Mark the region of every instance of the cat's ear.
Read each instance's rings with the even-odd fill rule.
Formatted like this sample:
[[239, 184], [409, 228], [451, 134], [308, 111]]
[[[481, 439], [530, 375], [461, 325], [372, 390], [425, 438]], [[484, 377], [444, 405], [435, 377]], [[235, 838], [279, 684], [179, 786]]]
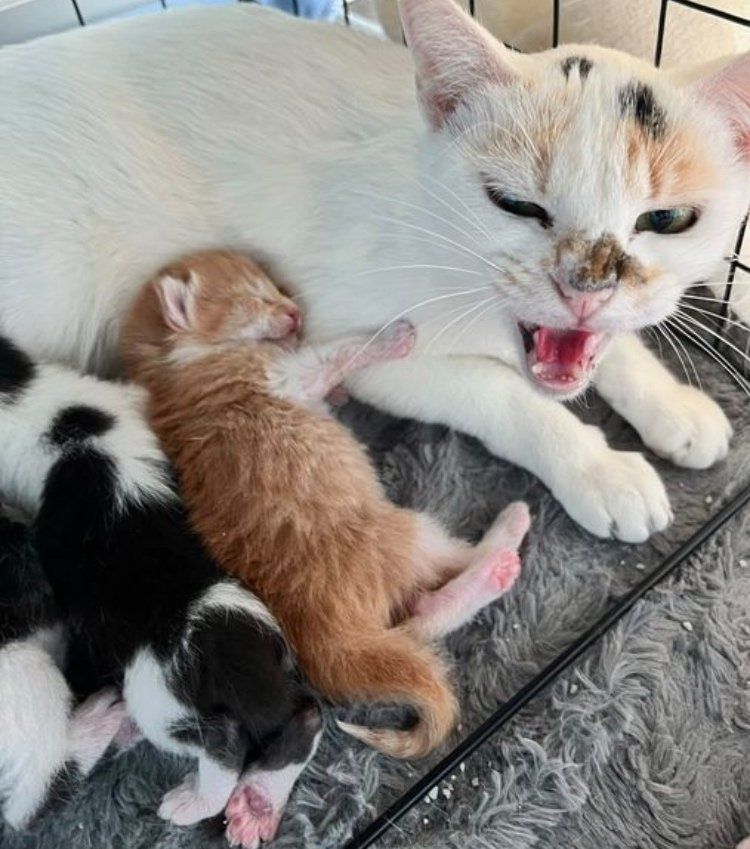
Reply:
[[744, 161], [750, 165], [750, 51], [734, 58], [701, 78], [695, 85], [700, 96], [709, 101], [727, 117], [734, 131], [737, 150]]
[[400, 10], [404, 33], [415, 63], [417, 88], [423, 111], [433, 129], [441, 128], [461, 103], [471, 92], [488, 85], [510, 83], [518, 78], [510, 51], [494, 38], [451, 0], [399, 0]]
[[162, 275], [155, 283], [155, 289], [160, 302], [164, 319], [168, 327], [175, 332], [183, 332], [191, 329], [193, 325], [196, 286], [196, 282], [191, 271], [184, 278], [167, 274]]

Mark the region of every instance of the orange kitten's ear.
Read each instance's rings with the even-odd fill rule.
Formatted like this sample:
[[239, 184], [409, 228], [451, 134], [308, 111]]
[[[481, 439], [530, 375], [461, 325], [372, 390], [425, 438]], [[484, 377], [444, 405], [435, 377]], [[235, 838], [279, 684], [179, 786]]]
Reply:
[[736, 145], [741, 158], [750, 165], [750, 51], [734, 58], [720, 68], [696, 83], [697, 90], [702, 97], [708, 100], [727, 116], [735, 132]]
[[195, 301], [197, 282], [191, 272], [186, 280], [167, 274], [160, 277], [154, 285], [161, 304], [163, 316], [169, 328], [176, 332], [183, 332], [191, 329], [193, 325]]
[[474, 91], [488, 85], [510, 83], [519, 78], [513, 66], [519, 60], [486, 30], [478, 24], [452, 0], [400, 0], [399, 4], [404, 33], [415, 63], [417, 87], [423, 112], [434, 129], [439, 129], [450, 117], [461, 102]]

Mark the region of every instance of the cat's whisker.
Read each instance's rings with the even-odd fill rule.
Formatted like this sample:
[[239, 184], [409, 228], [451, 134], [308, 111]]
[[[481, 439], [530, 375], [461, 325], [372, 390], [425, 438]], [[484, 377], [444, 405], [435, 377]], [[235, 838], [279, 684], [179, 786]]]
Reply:
[[657, 325], [662, 334], [673, 350], [681, 366], [684, 374], [689, 385], [692, 385], [689, 374], [682, 356], [674, 341], [674, 338], [665, 326]]
[[469, 232], [460, 226], [426, 207], [415, 203], [397, 198], [390, 198], [374, 192], [367, 192], [363, 190], [355, 190], [355, 194], [372, 199], [380, 200], [388, 204], [395, 204], [412, 209], [430, 217], [431, 218], [444, 224], [463, 236], [471, 240], [478, 245], [481, 243], [474, 233]]
[[502, 303], [496, 298], [491, 298], [486, 306], [473, 316], [469, 320], [466, 325], [462, 328], [454, 339], [450, 349], [452, 353], [458, 343], [465, 335], [474, 324], [484, 316], [499, 303]]
[[[684, 354], [685, 358], [689, 364], [695, 377], [698, 388], [703, 389], [703, 387], [700, 375], [693, 359], [682, 340], [681, 340], [679, 336], [671, 331], [668, 331], [670, 336], [671, 336]], [[691, 384], [689, 377], [687, 382]]]
[[674, 316], [670, 319], [664, 320], [689, 339], [700, 349], [721, 366], [721, 367], [737, 384], [750, 399], [750, 383], [733, 367], [730, 362], [714, 348], [698, 335], [687, 325], [683, 325], [680, 321], [678, 317]]
[[471, 289], [461, 292], [449, 293], [436, 296], [411, 305], [394, 316], [377, 330], [360, 348], [349, 360], [342, 369], [343, 374], [347, 371], [355, 360], [384, 332], [394, 323], [405, 316], [409, 313], [439, 301], [459, 296], [475, 294], [476, 291], [482, 291], [482, 286], [475, 289]]
[[713, 319], [722, 326], [726, 324], [740, 328], [746, 332], [750, 332], [750, 325], [744, 322], [722, 316], [720, 314], [688, 304], [682, 304], [682, 308], [687, 309]]
[[428, 244], [439, 250], [449, 251], [460, 256], [463, 260], [467, 257], [464, 248], [457, 248], [448, 244], [442, 243], [429, 237], [416, 235], [410, 232], [404, 231], [399, 232], [383, 233], [382, 235], [392, 239], [407, 239], [411, 242], [420, 242]]
[[750, 356], [733, 343], [722, 334], [708, 327], [694, 317], [678, 310], [673, 317], [678, 317], [685, 322], [719, 340], [729, 348], [737, 353], [746, 362], [750, 363]]
[[462, 320], [466, 318], [482, 307], [496, 299], [494, 293], [493, 295], [468, 307], [457, 317], [444, 325], [435, 335], [431, 337], [424, 350], [426, 354], [432, 349], [437, 340], [443, 336], [449, 329]]
[[380, 273], [407, 270], [413, 270], [424, 269], [446, 271], [468, 274], [483, 277], [483, 273], [475, 270], [458, 267], [433, 264], [407, 264], [401, 265], [387, 266], [373, 269], [369, 269], [353, 274], [352, 277], [357, 277]]
[[[460, 197], [457, 193], [444, 183], [431, 175], [425, 175], [426, 179], [432, 183], [437, 187], [449, 193], [466, 211], [467, 215], [461, 215], [462, 219], [468, 224], [479, 228], [488, 239], [493, 239], [492, 235], [477, 213], [473, 210], [465, 200]], [[418, 181], [420, 186], [423, 190], [427, 191], [429, 195], [443, 204], [446, 208], [453, 209], [446, 201], [440, 198], [437, 194], [430, 192]], [[468, 216], [471, 216], [473, 223]]]
[[382, 220], [388, 223], [396, 224], [435, 237], [464, 251], [482, 262], [499, 273], [503, 273], [502, 269], [490, 261], [485, 257], [467, 246], [457, 242], [450, 238], [415, 224], [386, 216], [375, 215], [374, 218]]
[[663, 359], [662, 339], [659, 333], [657, 332], [658, 328], [652, 327], [645, 327], [644, 330], [648, 333], [649, 337], [655, 340], [658, 347], [659, 353], [660, 358]]

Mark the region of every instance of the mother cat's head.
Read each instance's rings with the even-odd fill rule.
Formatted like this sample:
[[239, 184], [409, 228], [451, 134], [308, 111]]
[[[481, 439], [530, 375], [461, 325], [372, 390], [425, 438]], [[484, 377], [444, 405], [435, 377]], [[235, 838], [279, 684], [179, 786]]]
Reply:
[[471, 212], [483, 255], [501, 271], [487, 270], [513, 320], [532, 380], [555, 394], [572, 395], [586, 387], [610, 334], [655, 324], [672, 313], [687, 285], [714, 276], [746, 206], [750, 184], [750, 53], [691, 76], [661, 71], [621, 53], [592, 46], [567, 46], [535, 55], [516, 54], [503, 46], [449, 0], [400, 0], [405, 33], [415, 61], [417, 86], [422, 110], [431, 131], [428, 144], [430, 167]]

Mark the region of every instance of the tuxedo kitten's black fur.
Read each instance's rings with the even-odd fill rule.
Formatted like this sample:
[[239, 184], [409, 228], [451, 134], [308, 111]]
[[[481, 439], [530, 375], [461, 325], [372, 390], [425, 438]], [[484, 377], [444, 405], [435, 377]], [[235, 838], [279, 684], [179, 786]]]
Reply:
[[83, 778], [108, 746], [121, 724], [125, 710], [114, 691], [100, 692], [74, 709], [72, 695], [59, 666], [64, 654], [64, 636], [50, 586], [39, 563], [29, 528], [0, 511], [0, 811], [7, 822], [15, 828], [24, 828], [40, 812], [67, 798], [78, 789]]
[[139, 390], [82, 376], [57, 366], [34, 364], [6, 340], [0, 340], [0, 371], [14, 376], [6, 387], [0, 385], [0, 436], [10, 448], [0, 456], [0, 489], [14, 496], [19, 505], [36, 514], [34, 532], [40, 560], [70, 634], [76, 666], [99, 680], [122, 687], [128, 711], [146, 737], [161, 749], [198, 758], [198, 770], [165, 795], [158, 813], [183, 826], [220, 813], [231, 799], [228, 834], [232, 842], [255, 846], [260, 836], [272, 835], [293, 783], [317, 747], [321, 726], [320, 710], [298, 678], [292, 657], [274, 619], [258, 598], [218, 570], [190, 527], [165, 458], [142, 416], [143, 396]]

